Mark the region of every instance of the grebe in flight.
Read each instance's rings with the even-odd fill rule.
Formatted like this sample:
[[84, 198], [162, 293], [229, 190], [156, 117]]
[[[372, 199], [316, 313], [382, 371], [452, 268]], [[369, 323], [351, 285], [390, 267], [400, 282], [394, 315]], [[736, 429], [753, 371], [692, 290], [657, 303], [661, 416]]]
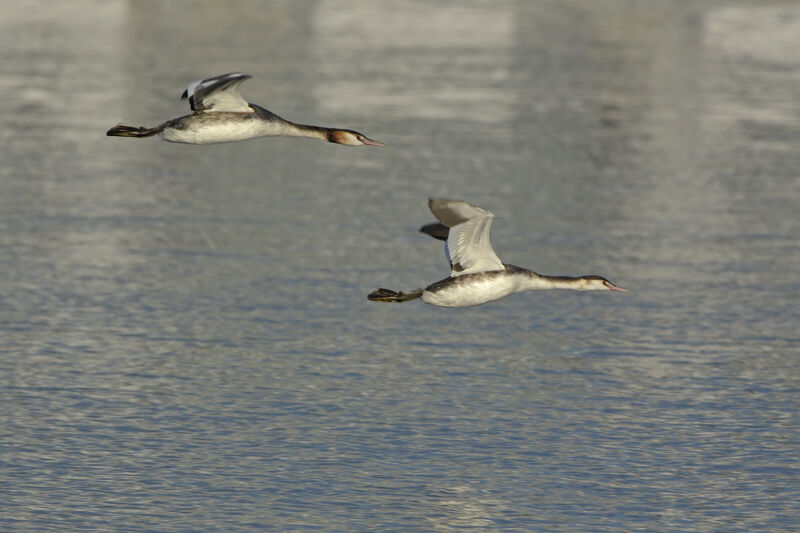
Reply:
[[626, 292], [626, 290], [597, 275], [574, 277], [541, 275], [530, 270], [502, 263], [492, 248], [489, 237], [493, 216], [491, 212], [463, 201], [441, 198], [429, 199], [429, 208], [440, 222], [423, 226], [420, 231], [446, 241], [445, 248], [451, 268], [450, 276], [418, 290], [407, 292], [398, 292], [382, 288], [376, 290], [368, 295], [368, 300], [386, 302], [402, 302], [420, 298], [426, 303], [446, 307], [461, 307], [479, 305], [521, 291], [539, 289], [569, 289], [591, 291], [609, 290]]
[[345, 145], [385, 146], [381, 142], [370, 139], [356, 131], [299, 124], [288, 121], [261, 107], [247, 102], [239, 93], [239, 85], [252, 76], [239, 73], [231, 73], [194, 82], [189, 85], [181, 97], [188, 100], [194, 113], [167, 121], [153, 128], [135, 127], [119, 124], [107, 131], [107, 136], [136, 137], [147, 137], [159, 134], [165, 141], [192, 144], [207, 144], [237, 141], [266, 136], [308, 137]]

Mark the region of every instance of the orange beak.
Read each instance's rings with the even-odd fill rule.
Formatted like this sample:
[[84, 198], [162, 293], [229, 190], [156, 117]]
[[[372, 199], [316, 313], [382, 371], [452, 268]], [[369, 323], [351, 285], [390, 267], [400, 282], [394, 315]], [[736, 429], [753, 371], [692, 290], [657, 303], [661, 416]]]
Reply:
[[379, 141], [372, 140], [363, 136], [360, 138], [361, 142], [365, 145], [372, 146], [378, 146], [382, 147], [387, 145]]
[[609, 290], [613, 291], [628, 292], [627, 290], [621, 287], [617, 286], [612, 283], [608, 281], [603, 281], [603, 283]]

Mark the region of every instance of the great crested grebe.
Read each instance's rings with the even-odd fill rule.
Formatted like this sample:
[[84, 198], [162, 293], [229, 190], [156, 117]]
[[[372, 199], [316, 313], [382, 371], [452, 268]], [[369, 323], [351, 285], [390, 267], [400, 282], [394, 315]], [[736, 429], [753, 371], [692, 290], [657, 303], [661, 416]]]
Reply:
[[[386, 302], [402, 302], [420, 298], [426, 303], [444, 307], [463, 307], [483, 304], [517, 292], [539, 289], [568, 289], [590, 291], [606, 290], [628, 292], [600, 276], [594, 275], [575, 277], [541, 275], [530, 270], [502, 263], [492, 248], [489, 237], [493, 216], [491, 212], [464, 201], [441, 198], [429, 199], [429, 209], [442, 224], [434, 223], [423, 226], [420, 231], [445, 241], [445, 248], [451, 268], [450, 276], [421, 289], [408, 292], [398, 292], [383, 288], [379, 288], [368, 295], [368, 300]], [[447, 230], [446, 238], [443, 230]]]
[[292, 123], [257, 105], [249, 103], [239, 93], [239, 85], [252, 76], [239, 73], [230, 73], [194, 82], [189, 85], [182, 95], [182, 99], [188, 99], [194, 113], [167, 121], [153, 128], [135, 127], [119, 124], [106, 131], [108, 136], [134, 137], [147, 137], [159, 134], [165, 141], [192, 144], [207, 144], [238, 141], [257, 137], [268, 136], [308, 137], [345, 145], [385, 146], [384, 143], [370, 139], [356, 131]]

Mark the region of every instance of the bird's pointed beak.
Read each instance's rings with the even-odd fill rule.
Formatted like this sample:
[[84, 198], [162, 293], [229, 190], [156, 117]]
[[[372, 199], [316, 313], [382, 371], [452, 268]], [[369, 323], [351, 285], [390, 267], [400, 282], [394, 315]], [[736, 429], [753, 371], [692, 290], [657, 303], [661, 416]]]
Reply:
[[608, 281], [603, 281], [603, 283], [609, 290], [614, 291], [624, 292], [628, 292], [627, 290], [621, 287], [617, 286], [612, 283]]
[[386, 146], [384, 143], [364, 137], [363, 136], [360, 140], [364, 145], [373, 146], [378, 146], [382, 147]]

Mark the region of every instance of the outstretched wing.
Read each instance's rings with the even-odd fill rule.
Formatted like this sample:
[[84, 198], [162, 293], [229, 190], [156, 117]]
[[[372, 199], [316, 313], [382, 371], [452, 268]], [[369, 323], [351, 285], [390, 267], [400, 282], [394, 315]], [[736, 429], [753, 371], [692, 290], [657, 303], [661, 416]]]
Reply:
[[493, 249], [489, 237], [493, 216], [491, 212], [463, 201], [443, 198], [431, 198], [428, 203], [431, 211], [442, 224], [450, 228], [446, 243], [446, 250], [451, 266], [451, 277], [487, 271], [503, 270], [505, 267]]
[[229, 73], [223, 75], [193, 82], [187, 88], [182, 95], [182, 99], [188, 99], [192, 110], [202, 112], [254, 112], [250, 105], [241, 95], [238, 88], [241, 83], [252, 76], [240, 73]]

